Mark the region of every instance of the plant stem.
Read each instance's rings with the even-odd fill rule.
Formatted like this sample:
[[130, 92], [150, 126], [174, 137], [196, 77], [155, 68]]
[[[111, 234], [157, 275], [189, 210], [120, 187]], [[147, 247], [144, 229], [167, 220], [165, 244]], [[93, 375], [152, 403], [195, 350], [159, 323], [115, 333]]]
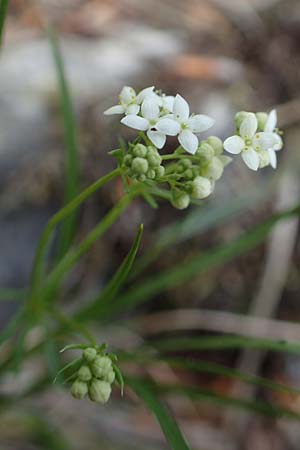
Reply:
[[198, 162], [199, 160], [197, 157], [191, 156], [184, 154], [177, 154], [173, 153], [173, 154], [162, 155], [162, 160], [166, 160], [181, 159], [189, 159], [193, 161]]
[[0, 47], [1, 47], [3, 42], [4, 26], [8, 8], [9, 0], [0, 0]]
[[31, 277], [31, 296], [34, 295], [39, 285], [43, 275], [43, 262], [49, 240], [56, 226], [67, 217], [71, 214], [89, 197], [106, 183], [110, 181], [121, 173], [120, 169], [117, 169], [102, 177], [88, 187], [69, 203], [55, 214], [48, 222], [40, 238], [35, 256]]

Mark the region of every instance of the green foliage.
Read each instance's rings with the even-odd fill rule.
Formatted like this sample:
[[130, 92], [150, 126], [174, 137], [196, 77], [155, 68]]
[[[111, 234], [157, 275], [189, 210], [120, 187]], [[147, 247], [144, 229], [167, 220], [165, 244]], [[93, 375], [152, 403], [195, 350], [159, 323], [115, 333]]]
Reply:
[[7, 15], [9, 0], [0, 0], [0, 47], [1, 47], [3, 40], [4, 29], [5, 21]]

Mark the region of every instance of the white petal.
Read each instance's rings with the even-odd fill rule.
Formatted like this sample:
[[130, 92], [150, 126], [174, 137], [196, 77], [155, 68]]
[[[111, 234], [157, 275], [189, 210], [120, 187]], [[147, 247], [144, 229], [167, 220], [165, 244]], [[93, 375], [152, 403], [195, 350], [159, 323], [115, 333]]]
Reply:
[[224, 141], [224, 149], [228, 152], [232, 154], [239, 154], [244, 149], [245, 145], [244, 140], [240, 137], [235, 135], [228, 138]]
[[255, 134], [257, 130], [258, 123], [255, 114], [251, 113], [248, 113], [246, 118], [242, 121], [240, 128], [240, 135], [243, 137], [247, 136], [249, 137], [253, 137]]
[[257, 170], [259, 166], [259, 157], [257, 152], [251, 148], [247, 149], [249, 150], [244, 150], [241, 155], [246, 165], [251, 169], [257, 171]]
[[104, 115], [110, 115], [119, 114], [123, 114], [125, 112], [125, 108], [121, 105], [117, 105], [113, 106], [104, 111]]
[[197, 136], [194, 134], [189, 130], [182, 130], [178, 137], [179, 142], [184, 149], [189, 153], [193, 154], [197, 151], [198, 145], [199, 144]]
[[273, 132], [276, 126], [277, 122], [277, 113], [275, 109], [273, 109], [268, 116], [268, 118], [265, 125], [264, 130], [266, 132]]
[[182, 121], [187, 121], [189, 117], [189, 110], [190, 112], [189, 106], [187, 102], [183, 97], [178, 94], [177, 94], [174, 101], [173, 110], [174, 115], [177, 117]]
[[133, 88], [128, 86], [126, 86], [121, 90], [120, 97], [120, 101], [123, 103], [128, 104], [132, 102], [135, 99], [136, 95], [136, 94]]
[[277, 167], [277, 158], [276, 154], [274, 150], [269, 150], [268, 152], [269, 154], [270, 160], [270, 164], [275, 170]]
[[165, 135], [173, 136], [177, 135], [180, 131], [180, 126], [178, 122], [173, 119], [169, 118], [163, 118], [158, 121], [156, 125], [156, 129], [162, 133], [167, 134]]
[[147, 130], [149, 128], [149, 124], [148, 120], [136, 115], [126, 115], [121, 121], [121, 123], [131, 128], [143, 131]]
[[281, 150], [283, 146], [283, 142], [281, 137], [277, 134], [275, 134], [276, 143], [273, 148], [273, 150], [277, 151]]
[[154, 86], [152, 86], [150, 87], [144, 88], [144, 89], [140, 91], [136, 98], [137, 103], [140, 104], [149, 96], [153, 96], [157, 95], [152, 91], [154, 90]]
[[174, 96], [163, 96], [162, 99], [162, 105], [164, 109], [170, 112], [173, 112], [173, 110], [175, 98]]
[[188, 120], [188, 124], [191, 130], [192, 131], [196, 133], [204, 132], [213, 126], [215, 122], [215, 120], [207, 115], [198, 114], [193, 116]]
[[267, 150], [272, 149], [277, 143], [278, 145], [278, 141], [276, 133], [273, 133], [261, 132], [256, 134], [254, 140], [253, 138], [253, 143], [254, 147], [258, 146], [260, 150]]
[[127, 116], [128, 115], [130, 114], [134, 115], [138, 114], [140, 109], [140, 106], [136, 104], [131, 104], [129, 105], [128, 105], [125, 112]]
[[148, 137], [155, 146], [156, 148], [161, 149], [165, 144], [166, 140], [166, 136], [162, 133], [158, 132], [159, 131], [148, 130], [147, 135]]
[[142, 115], [145, 118], [149, 120], [156, 120], [159, 116], [159, 106], [156, 100], [151, 98], [147, 98], [143, 101], [141, 109]]

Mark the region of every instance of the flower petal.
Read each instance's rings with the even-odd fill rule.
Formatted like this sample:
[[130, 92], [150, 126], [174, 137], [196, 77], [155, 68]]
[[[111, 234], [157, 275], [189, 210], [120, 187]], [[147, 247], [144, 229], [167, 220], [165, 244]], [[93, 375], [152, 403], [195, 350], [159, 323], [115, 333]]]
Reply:
[[165, 135], [173, 136], [177, 135], [180, 131], [180, 126], [178, 122], [173, 119], [169, 118], [163, 118], [158, 121], [156, 125], [156, 129], [162, 133], [167, 134]]
[[135, 90], [131, 87], [127, 86], [124, 86], [121, 91], [120, 96], [119, 94], [120, 100], [121, 102], [127, 104], [131, 103], [135, 98], [136, 96]]
[[188, 121], [188, 124], [192, 132], [198, 133], [203, 132], [207, 130], [213, 126], [215, 122], [215, 120], [207, 115], [197, 114], [198, 115], [191, 116]]
[[154, 86], [149, 87], [145, 88], [144, 89], [140, 91], [136, 98], [136, 102], [139, 104], [140, 104], [149, 96], [153, 96], [157, 95], [152, 91], [154, 90]]
[[276, 152], [272, 149], [270, 150], [268, 150], [269, 155], [270, 159], [270, 164], [274, 170], [275, 169], [277, 168], [277, 157]]
[[173, 112], [173, 110], [175, 98], [174, 96], [162, 96], [162, 105], [163, 109], [167, 110], [169, 112]]
[[275, 134], [275, 138], [277, 142], [276, 143], [273, 148], [273, 150], [277, 151], [281, 150], [283, 146], [283, 142], [281, 136], [278, 136], [280, 135], [273, 133]]
[[139, 116], [130, 114], [130, 115], [125, 116], [121, 121], [121, 123], [131, 128], [143, 131], [147, 130], [149, 127], [149, 121]]
[[256, 134], [253, 140], [253, 143], [254, 147], [259, 147], [260, 150], [267, 150], [272, 149], [277, 143], [278, 145], [278, 141], [276, 133], [262, 132]]
[[259, 166], [259, 162], [260, 162], [258, 154], [253, 148], [249, 148], [249, 149], [243, 151], [241, 155], [246, 165], [251, 169], [257, 171]]
[[149, 97], [143, 101], [141, 109], [142, 115], [145, 118], [149, 120], [156, 120], [159, 116], [159, 106], [156, 100]]
[[127, 116], [128, 115], [130, 114], [134, 115], [138, 114], [140, 109], [140, 106], [136, 104], [131, 104], [129, 105], [128, 105], [125, 112]]
[[113, 106], [104, 111], [104, 115], [108, 115], [121, 114], [125, 113], [125, 108], [121, 105], [116, 105], [114, 106]]
[[164, 146], [166, 141], [166, 137], [165, 134], [158, 132], [160, 131], [148, 130], [147, 135], [156, 148], [160, 149]]
[[184, 149], [189, 153], [193, 154], [197, 151], [198, 145], [199, 144], [197, 136], [194, 134], [189, 130], [185, 129], [186, 130], [181, 131], [178, 137], [179, 142]]
[[183, 97], [178, 94], [177, 94], [174, 101], [173, 110], [174, 115], [182, 121], [187, 121], [189, 117], [190, 108], [187, 102]]
[[264, 129], [265, 132], [273, 132], [276, 126], [277, 122], [277, 113], [275, 109], [273, 109], [269, 114]]
[[228, 152], [232, 154], [239, 154], [245, 148], [245, 144], [243, 139], [240, 137], [235, 135], [228, 138], [224, 141], [224, 149]]
[[258, 124], [256, 116], [252, 113], [248, 113], [246, 118], [242, 121], [240, 128], [240, 134], [242, 137], [246, 137], [244, 136], [250, 137], [250, 138], [254, 136], [257, 130]]

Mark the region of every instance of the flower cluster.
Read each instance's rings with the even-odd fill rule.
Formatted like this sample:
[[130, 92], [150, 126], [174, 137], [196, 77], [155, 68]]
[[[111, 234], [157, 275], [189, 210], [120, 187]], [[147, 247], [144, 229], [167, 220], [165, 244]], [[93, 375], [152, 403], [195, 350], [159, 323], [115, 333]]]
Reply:
[[255, 171], [269, 165], [275, 169], [277, 166], [277, 160], [276, 151], [282, 150], [283, 144], [280, 134], [282, 133], [276, 128], [277, 120], [277, 115], [275, 109], [268, 114], [264, 113], [240, 112], [235, 116], [236, 128], [236, 134], [226, 139], [224, 143], [224, 147], [226, 151], [232, 154], [240, 154], [246, 165], [251, 169]]
[[[134, 142], [110, 153], [117, 157], [125, 180], [144, 183], [148, 188], [148, 194], [162, 196], [169, 199], [173, 206], [179, 209], [187, 208], [190, 203], [207, 198], [214, 190], [215, 184], [221, 177], [226, 166], [231, 162], [232, 158], [223, 154], [223, 149], [232, 154], [239, 154], [250, 169], [255, 170], [271, 165], [275, 170], [277, 164], [276, 152], [283, 147], [280, 131], [276, 128], [277, 120], [276, 110], [272, 110], [269, 114], [265, 113], [239, 112], [235, 116], [236, 134], [226, 139], [224, 143], [217, 136], [212, 136], [205, 140], [199, 142], [197, 134], [206, 131], [213, 126], [214, 121], [211, 117], [201, 114], [190, 114], [190, 109], [188, 103], [181, 95], [169, 96], [157, 91], [152, 87], [145, 88], [137, 94], [134, 89], [126, 86], [122, 90], [119, 96], [119, 104], [112, 107], [105, 111], [105, 115], [122, 114], [121, 123], [139, 131], [138, 135]], [[177, 136], [180, 146], [171, 154], [165, 154], [161, 152], [166, 142], [167, 136]], [[157, 190], [159, 184], [168, 189]]]
[[111, 394], [111, 386], [114, 382], [116, 377], [116, 371], [118, 370], [113, 362], [114, 355], [108, 354], [104, 352], [103, 347], [86, 347], [83, 351], [79, 364], [80, 366], [76, 372], [72, 376], [72, 378], [76, 377], [76, 378], [71, 387], [71, 393], [74, 398], [79, 399], [83, 399], [87, 394], [92, 401], [104, 404], [108, 401]]

